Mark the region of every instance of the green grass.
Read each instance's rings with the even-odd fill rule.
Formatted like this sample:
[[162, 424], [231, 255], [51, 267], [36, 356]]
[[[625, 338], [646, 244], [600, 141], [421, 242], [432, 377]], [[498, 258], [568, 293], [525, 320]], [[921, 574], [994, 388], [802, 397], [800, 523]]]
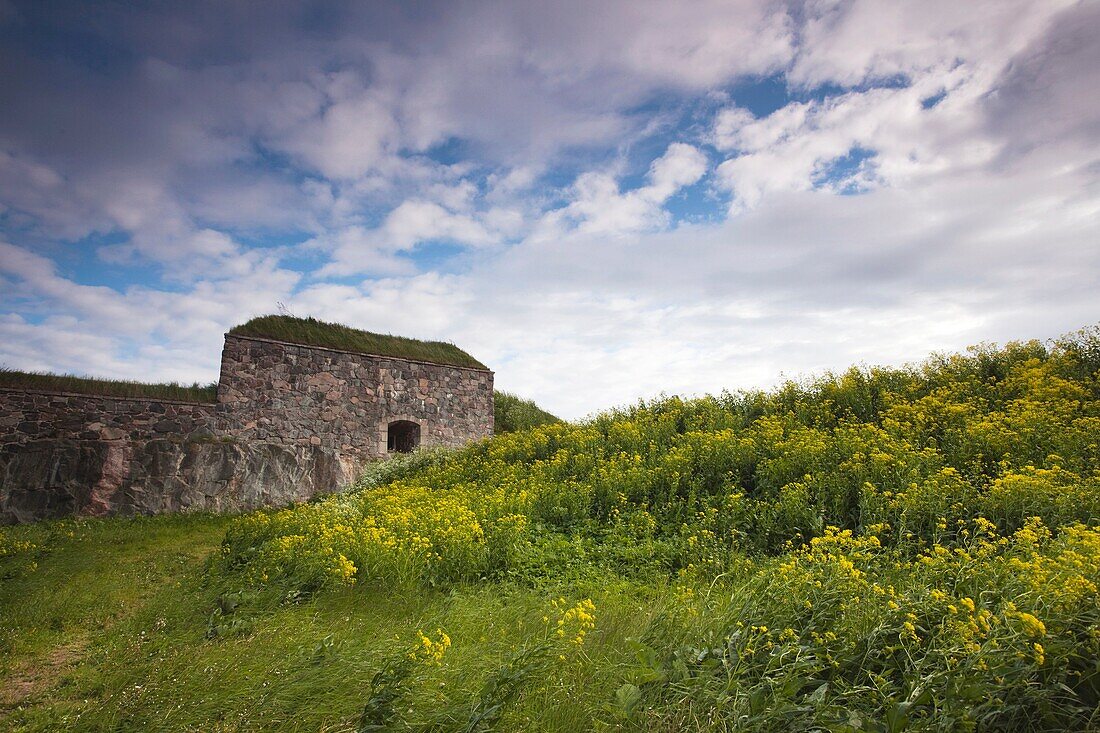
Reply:
[[[588, 730], [595, 715], [614, 722], [613, 702], [624, 671], [635, 664], [635, 640], [641, 633], [658, 632], [678, 609], [676, 598], [664, 584], [630, 584], [608, 578], [585, 585], [532, 587], [514, 584], [470, 584], [441, 589], [363, 585], [282, 603], [246, 594], [240, 595], [205, 575], [206, 558], [215, 551], [230, 518], [196, 515], [148, 518], [66, 521], [6, 529], [7, 538], [36, 543], [37, 548], [0, 558], [0, 689], [24, 689], [17, 698], [0, 696], [0, 729], [15, 731], [352, 731], [369, 696], [372, 677], [391, 659], [402, 657], [421, 630], [430, 635], [443, 628], [454, 640], [441, 665], [424, 665], [410, 681], [407, 718], [414, 726], [437, 725], [439, 730], [461, 730], [474, 709], [487, 679], [520, 654], [546, 640], [553, 599], [591, 597], [596, 604], [600, 627], [583, 647], [551, 641], [554, 651], [538, 680], [531, 680], [509, 707], [500, 729]], [[243, 597], [242, 604], [224, 617], [214, 611], [226, 597]]]
[[504, 391], [495, 391], [494, 396], [494, 432], [499, 434], [529, 429], [543, 425], [561, 422], [559, 418], [540, 408], [532, 401]]
[[189, 386], [176, 383], [147, 383], [119, 380], [114, 380], [0, 369], [0, 388], [27, 389], [55, 392], [68, 392], [101, 396], [149, 398], [204, 403], [216, 402], [217, 384], [200, 385], [196, 383]]
[[392, 335], [373, 333], [315, 319], [276, 315], [267, 315], [254, 318], [229, 330], [230, 334], [265, 338], [299, 344], [330, 348], [347, 351], [396, 357], [441, 364], [482, 369], [488, 368], [469, 354], [450, 343], [435, 341], [425, 341]]

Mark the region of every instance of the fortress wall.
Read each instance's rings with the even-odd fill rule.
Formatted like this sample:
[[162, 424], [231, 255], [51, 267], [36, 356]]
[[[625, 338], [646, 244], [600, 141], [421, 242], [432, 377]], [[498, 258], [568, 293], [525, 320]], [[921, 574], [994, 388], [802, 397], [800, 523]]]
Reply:
[[0, 524], [70, 516], [144, 515], [183, 511], [235, 512], [305, 501], [317, 495], [334, 492], [354, 479], [337, 455], [315, 448], [295, 448], [260, 442], [244, 444], [226, 441], [202, 442], [166, 439], [128, 441], [44, 439], [0, 446]]
[[193, 403], [145, 398], [122, 398], [69, 393], [57, 393], [0, 388], [0, 445], [45, 439], [94, 440], [112, 441], [157, 439], [170, 435], [182, 438], [197, 433], [213, 436], [216, 408], [215, 404]]
[[376, 429], [380, 436], [379, 452], [386, 453], [385, 434], [389, 419], [407, 419], [421, 424], [421, 440], [423, 445], [461, 446], [470, 441], [492, 435], [494, 419], [493, 398], [493, 374], [489, 371], [458, 368], [426, 363], [380, 358], [377, 362], [380, 375], [377, 390], [378, 421]]
[[[226, 335], [217, 399], [224, 429], [242, 440], [266, 440], [287, 445], [318, 446], [353, 455], [372, 455], [377, 412], [374, 395], [378, 374], [369, 357], [332, 350], [309, 347], [257, 338]], [[369, 430], [372, 440], [365, 438]]]
[[306, 500], [317, 494], [331, 492], [355, 477], [336, 454], [313, 446], [301, 448], [259, 441], [241, 442], [223, 430], [218, 405], [143, 398], [119, 398], [69, 393], [0, 389], [0, 524], [74, 515], [151, 514], [185, 510], [239, 511]]
[[491, 371], [463, 368], [293, 344], [251, 337], [226, 335], [218, 397], [226, 431], [244, 440], [268, 440], [294, 446], [318, 446], [362, 459], [379, 458], [387, 455], [386, 430], [390, 421], [404, 419], [421, 424], [421, 445], [457, 446], [493, 433], [493, 375]]
[[217, 405], [0, 388], [0, 524], [72, 515], [130, 515], [192, 510], [237, 511], [288, 504], [338, 490], [354, 480], [363, 461], [387, 455], [387, 425], [397, 419], [419, 423], [421, 445], [457, 446], [493, 433], [493, 372], [468, 369], [227, 335]]

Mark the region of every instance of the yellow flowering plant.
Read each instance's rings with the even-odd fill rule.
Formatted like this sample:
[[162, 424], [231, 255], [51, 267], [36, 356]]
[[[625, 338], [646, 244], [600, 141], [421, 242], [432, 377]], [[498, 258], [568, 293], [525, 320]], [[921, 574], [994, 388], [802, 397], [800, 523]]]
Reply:
[[[313, 590], [347, 584], [401, 586], [511, 582], [553, 593], [581, 582], [612, 579], [667, 589], [670, 638], [700, 637], [696, 643], [664, 649], [663, 668], [623, 696], [669, 720], [735, 720], [746, 729], [844, 729], [856, 709], [862, 721], [890, 719], [919, 729], [1080, 728], [1095, 706], [1100, 533], [1100, 399], [1098, 331], [1050, 345], [1031, 342], [931, 358], [925, 364], [899, 369], [859, 369], [783, 385], [769, 392], [726, 394], [692, 400], [664, 398], [600, 414], [580, 424], [559, 423], [495, 437], [419, 463], [374, 470], [358, 491], [288, 510], [242, 516], [230, 529], [212, 573], [235, 582]], [[555, 655], [590, 649], [594, 608], [564, 600], [545, 614]], [[498, 675], [498, 690], [509, 691], [541, 661], [519, 653]]]

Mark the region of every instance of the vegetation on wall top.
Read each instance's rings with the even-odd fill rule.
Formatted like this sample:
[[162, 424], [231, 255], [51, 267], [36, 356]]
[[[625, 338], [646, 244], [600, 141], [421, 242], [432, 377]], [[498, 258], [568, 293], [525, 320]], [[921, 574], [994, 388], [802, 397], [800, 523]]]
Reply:
[[66, 392], [111, 397], [160, 399], [202, 403], [216, 403], [217, 384], [198, 384], [184, 385], [177, 383], [150, 383], [82, 377], [73, 375], [27, 372], [0, 368], [0, 388], [36, 390], [55, 392]]
[[[255, 318], [231, 329], [229, 333], [242, 336], [252, 336], [293, 343], [463, 367], [486, 369], [486, 366], [453, 344], [372, 333], [310, 318], [276, 315]], [[0, 388], [23, 389], [117, 397], [148, 398], [207, 403], [216, 402], [217, 384], [150, 383], [135, 381], [94, 378], [67, 374], [53, 374], [0, 368]], [[531, 409], [518, 410], [514, 429], [547, 423], [539, 414], [555, 419], [532, 405]]]
[[254, 318], [231, 329], [229, 333], [233, 335], [258, 337], [299, 344], [354, 352], [387, 356], [454, 366], [482, 369], [488, 368], [472, 356], [451, 343], [435, 341], [426, 341], [393, 335], [373, 333], [315, 319], [283, 315], [267, 315]]

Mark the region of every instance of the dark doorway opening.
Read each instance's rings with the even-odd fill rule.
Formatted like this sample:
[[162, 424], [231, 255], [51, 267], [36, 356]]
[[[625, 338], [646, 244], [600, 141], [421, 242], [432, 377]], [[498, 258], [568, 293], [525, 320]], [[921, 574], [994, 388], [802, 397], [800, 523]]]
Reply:
[[413, 451], [420, 443], [420, 425], [414, 422], [405, 420], [399, 420], [390, 423], [388, 427], [387, 448], [389, 452], [407, 453]]

